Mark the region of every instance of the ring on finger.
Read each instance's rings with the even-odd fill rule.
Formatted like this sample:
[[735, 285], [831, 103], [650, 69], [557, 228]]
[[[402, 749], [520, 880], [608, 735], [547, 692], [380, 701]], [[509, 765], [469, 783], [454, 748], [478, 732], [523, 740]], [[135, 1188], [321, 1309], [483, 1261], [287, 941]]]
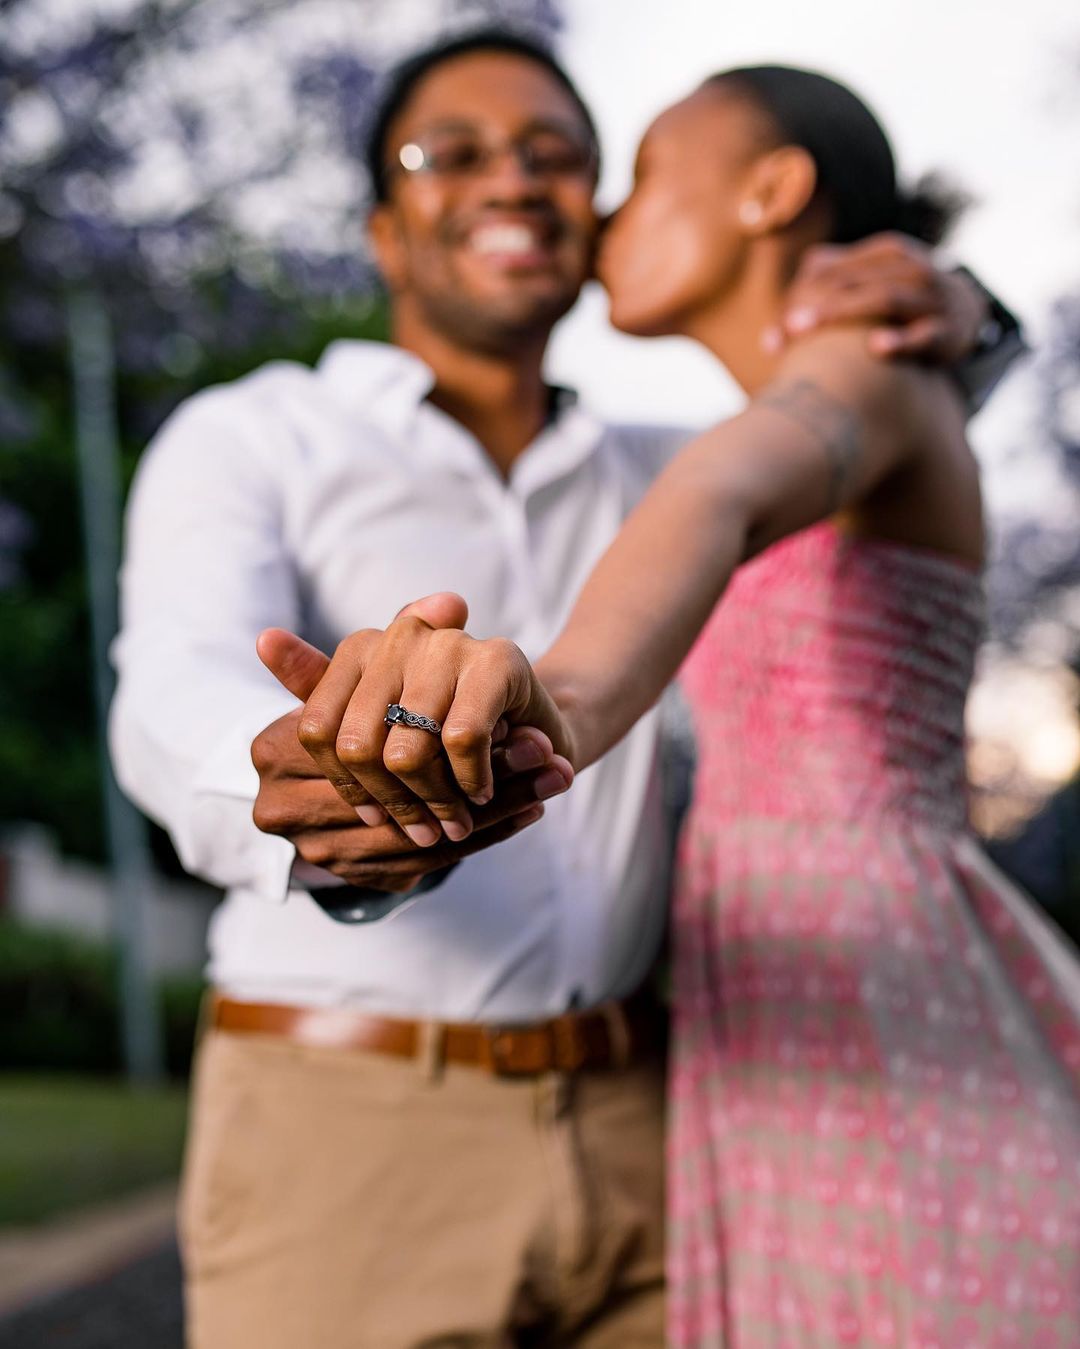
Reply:
[[410, 710], [397, 703], [390, 703], [384, 718], [384, 722], [388, 727], [400, 726], [421, 729], [437, 736], [441, 735], [442, 728], [440, 723], [431, 718]]

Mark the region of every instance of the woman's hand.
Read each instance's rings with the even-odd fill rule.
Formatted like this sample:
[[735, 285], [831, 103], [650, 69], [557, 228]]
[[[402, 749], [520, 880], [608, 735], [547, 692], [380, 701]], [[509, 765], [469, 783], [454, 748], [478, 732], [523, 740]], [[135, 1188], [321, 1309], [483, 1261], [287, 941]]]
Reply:
[[[344, 639], [306, 704], [298, 726], [298, 737], [321, 771], [366, 823], [379, 823], [388, 813], [419, 846], [431, 846], [443, 836], [459, 842], [472, 831], [472, 817], [463, 795], [480, 806], [492, 800], [500, 773], [533, 771], [537, 801], [566, 790], [574, 775], [566, 754], [571, 748], [567, 726], [518, 647], [505, 639], [477, 641], [456, 627], [432, 627], [410, 606], [383, 632], [365, 629]], [[421, 729], [383, 722], [390, 704], [398, 704], [442, 724], [442, 737]], [[457, 600], [461, 627], [468, 614], [463, 600], [446, 594], [435, 601], [444, 613]], [[260, 637], [260, 651], [274, 644], [273, 630]]]

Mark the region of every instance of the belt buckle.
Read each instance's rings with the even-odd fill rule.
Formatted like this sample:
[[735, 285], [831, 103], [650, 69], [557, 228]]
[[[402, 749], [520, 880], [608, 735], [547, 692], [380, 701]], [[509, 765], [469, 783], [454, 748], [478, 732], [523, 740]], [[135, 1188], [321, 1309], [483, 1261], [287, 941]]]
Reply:
[[[484, 1027], [484, 1042], [486, 1046], [486, 1066], [495, 1076], [508, 1078], [533, 1077], [553, 1069], [556, 1057], [554, 1039], [548, 1026], [517, 1026], [496, 1025]], [[523, 1034], [546, 1034], [549, 1046], [548, 1063], [544, 1065], [521, 1065], [514, 1062], [513, 1047], [514, 1037]]]

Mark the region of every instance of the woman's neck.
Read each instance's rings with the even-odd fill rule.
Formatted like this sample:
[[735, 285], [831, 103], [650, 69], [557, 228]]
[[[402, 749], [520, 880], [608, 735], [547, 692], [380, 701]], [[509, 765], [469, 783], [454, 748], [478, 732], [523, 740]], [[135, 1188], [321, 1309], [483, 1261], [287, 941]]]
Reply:
[[779, 325], [784, 310], [787, 293], [798, 266], [798, 256], [793, 256], [790, 246], [777, 241], [760, 241], [738, 282], [714, 306], [703, 309], [686, 328], [686, 335], [699, 342], [715, 355], [741, 387], [752, 397], [771, 380], [779, 364], [780, 352], [765, 348], [765, 334]]

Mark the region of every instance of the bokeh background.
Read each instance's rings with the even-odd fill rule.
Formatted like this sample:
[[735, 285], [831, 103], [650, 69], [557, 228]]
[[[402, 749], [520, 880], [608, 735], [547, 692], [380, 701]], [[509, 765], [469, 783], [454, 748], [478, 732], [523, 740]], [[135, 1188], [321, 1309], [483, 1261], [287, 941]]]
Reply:
[[[969, 710], [974, 818], [989, 847], [1075, 938], [1080, 929], [1080, 18], [1070, 0], [1028, 0], [1024, 6], [928, 0], [882, 9], [847, 0], [721, 6], [704, 0], [491, 0], [0, 0], [0, 1345], [180, 1345], [175, 1259], [167, 1240], [210, 891], [183, 879], [166, 838], [119, 804], [102, 768], [99, 710], [106, 697], [119, 507], [142, 448], [174, 405], [201, 386], [236, 377], [269, 359], [313, 361], [336, 336], [383, 337], [386, 317], [362, 239], [367, 187], [355, 153], [380, 71], [414, 45], [473, 23], [500, 20], [550, 36], [597, 113], [606, 152], [601, 203], [614, 207], [628, 186], [635, 142], [653, 114], [712, 70], [752, 60], [815, 65], [850, 82], [880, 110], [908, 174], [941, 169], [975, 198], [949, 247], [1023, 318], [1033, 352], [973, 423], [992, 527], [989, 636]], [[700, 425], [739, 406], [737, 394], [706, 358], [677, 341], [639, 343], [606, 330], [603, 295], [591, 289], [555, 336], [550, 372], [612, 418]]]

